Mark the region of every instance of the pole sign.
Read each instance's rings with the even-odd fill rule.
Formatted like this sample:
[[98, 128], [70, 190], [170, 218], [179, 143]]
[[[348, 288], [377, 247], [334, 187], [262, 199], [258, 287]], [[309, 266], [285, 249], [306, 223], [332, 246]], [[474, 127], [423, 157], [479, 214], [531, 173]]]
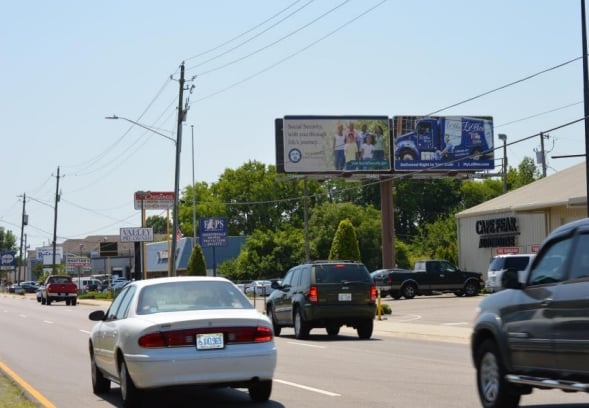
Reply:
[[16, 268], [16, 252], [14, 251], [3, 251], [5, 252], [0, 252], [0, 256], [1, 262], [0, 270], [15, 270]]
[[133, 228], [120, 228], [120, 238], [121, 242], [149, 242], [153, 241], [153, 228], [149, 227], [147, 228], [139, 227]]
[[134, 208], [137, 210], [145, 209], [146, 210], [165, 210], [173, 208], [175, 194], [172, 192], [162, 192], [142, 191], [138, 191], [134, 193]]
[[212, 217], [210, 218], [202, 218], [199, 220], [200, 224], [200, 243], [201, 247], [220, 247], [227, 246], [227, 218]]
[[91, 263], [89, 258], [84, 256], [67, 256], [66, 260], [66, 264], [67, 268], [78, 267], [82, 267], [89, 268]]

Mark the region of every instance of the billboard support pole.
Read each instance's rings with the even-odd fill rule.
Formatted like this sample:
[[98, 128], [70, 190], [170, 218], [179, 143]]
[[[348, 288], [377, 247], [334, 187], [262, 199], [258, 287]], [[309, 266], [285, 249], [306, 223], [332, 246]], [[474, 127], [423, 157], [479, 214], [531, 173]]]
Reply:
[[381, 228], [382, 262], [382, 268], [391, 268], [395, 267], [394, 228], [394, 221], [393, 190], [393, 182], [392, 178], [390, 178], [381, 181], [380, 185], [381, 207]]

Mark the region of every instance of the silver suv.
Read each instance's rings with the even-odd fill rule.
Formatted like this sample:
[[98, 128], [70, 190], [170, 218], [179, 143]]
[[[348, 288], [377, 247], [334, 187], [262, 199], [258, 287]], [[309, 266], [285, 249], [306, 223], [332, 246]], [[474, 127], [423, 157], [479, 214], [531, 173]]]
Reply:
[[487, 279], [485, 282], [485, 288], [488, 293], [493, 293], [498, 291], [504, 289], [502, 283], [503, 273], [509, 269], [512, 269], [518, 272], [520, 282], [525, 281], [525, 270], [532, 259], [534, 258], [535, 254], [507, 254], [505, 255], [499, 255], [494, 257], [490, 262], [487, 275]]

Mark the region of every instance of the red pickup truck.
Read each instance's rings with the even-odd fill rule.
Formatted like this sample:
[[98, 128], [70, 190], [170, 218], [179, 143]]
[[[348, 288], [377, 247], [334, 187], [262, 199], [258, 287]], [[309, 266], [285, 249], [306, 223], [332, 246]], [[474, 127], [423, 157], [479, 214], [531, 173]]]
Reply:
[[78, 289], [76, 285], [72, 280], [71, 276], [67, 275], [49, 275], [45, 281], [41, 294], [41, 304], [45, 305], [49, 305], [54, 301], [65, 301], [66, 305], [71, 305], [75, 306], [77, 303], [77, 295]]

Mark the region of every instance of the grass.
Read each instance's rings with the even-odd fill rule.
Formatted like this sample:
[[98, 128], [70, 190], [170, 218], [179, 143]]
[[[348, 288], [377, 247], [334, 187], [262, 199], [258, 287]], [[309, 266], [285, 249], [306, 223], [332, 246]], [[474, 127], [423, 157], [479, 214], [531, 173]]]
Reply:
[[29, 400], [20, 388], [0, 370], [0, 408], [36, 408], [38, 405]]

